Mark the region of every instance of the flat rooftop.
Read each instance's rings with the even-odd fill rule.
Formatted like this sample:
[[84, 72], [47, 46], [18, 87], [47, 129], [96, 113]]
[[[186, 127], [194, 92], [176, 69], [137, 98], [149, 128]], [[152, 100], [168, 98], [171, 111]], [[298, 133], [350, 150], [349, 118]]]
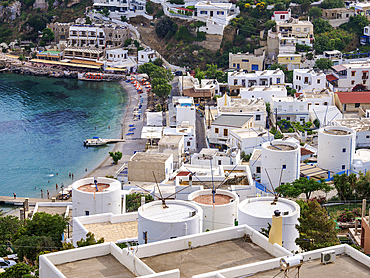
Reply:
[[116, 278], [120, 277], [124, 278], [128, 278], [135, 277], [129, 270], [116, 259], [113, 255], [109, 254], [110, 255], [106, 255], [98, 257], [61, 264], [56, 266], [66, 277], [77, 278], [83, 278], [90, 277], [99, 278], [103, 277]]
[[261, 160], [261, 149], [255, 149], [252, 154], [252, 157], [249, 159], [254, 161], [257, 160]]
[[61, 216], [66, 213], [67, 206], [40, 206], [39, 204], [37, 212], [43, 212], [54, 215], [55, 214], [57, 214]]
[[105, 242], [117, 242], [117, 240], [129, 238], [136, 238], [138, 235], [138, 226], [137, 221], [129, 221], [131, 222], [113, 223], [109, 222], [105, 222], [90, 224], [85, 224], [84, 226], [88, 231], [93, 233], [96, 239], [104, 238]]
[[[250, 128], [246, 129], [232, 129], [231, 131], [241, 138], [254, 138], [260, 136], [266, 137], [269, 136], [268, 131], [262, 128], [255, 128], [251, 129]], [[271, 138], [274, 135], [270, 134]]]
[[283, 75], [284, 73], [282, 70], [278, 69], [274, 70], [271, 70], [257, 71], [253, 73], [246, 73], [242, 71], [235, 71], [230, 74], [230, 76], [236, 77], [237, 76], [254, 77], [259, 77], [257, 76], [266, 77], [277, 74], [279, 75]]
[[290, 145], [282, 144], [270, 144], [272, 145], [268, 145], [266, 148], [276, 151], [289, 151], [294, 150], [297, 148], [295, 147]]
[[263, 99], [234, 99], [234, 98], [230, 100], [230, 106], [221, 107], [219, 108], [220, 112], [238, 112], [236, 113], [243, 112], [249, 112], [262, 111], [260, 112], [266, 111], [266, 107], [265, 102]]
[[130, 160], [130, 161], [141, 162], [164, 162], [173, 154], [159, 153], [155, 153], [141, 152], [137, 152]]
[[183, 137], [182, 135], [163, 135], [161, 139], [159, 140], [158, 145], [165, 145], [172, 144], [170, 145], [176, 144], [178, 145]]
[[[349, 277], [364, 278], [370, 276], [370, 268], [357, 261], [346, 255], [337, 255], [336, 258], [335, 263], [330, 263], [325, 265], [321, 264], [321, 260], [314, 260], [306, 262], [303, 264], [300, 270], [300, 277], [308, 278], [327, 277], [345, 278]], [[284, 277], [284, 272], [280, 272], [280, 269], [276, 269], [257, 273], [254, 275], [250, 275], [250, 277], [259, 278]], [[291, 271], [289, 277], [297, 277], [294, 275], [298, 272], [295, 270]]]
[[140, 259], [156, 272], [160, 272], [175, 269], [180, 269], [180, 278], [189, 278], [195, 275], [242, 265], [275, 258], [257, 245], [249, 241], [244, 241], [244, 238], [239, 238], [215, 243], [208, 245], [191, 249], [187, 249], [182, 251], [173, 252], [146, 258], [142, 258]]
[[213, 123], [212, 121], [212, 125], [221, 125], [226, 126], [241, 127], [249, 121], [252, 117], [253, 116], [247, 115], [235, 115], [221, 114]]
[[370, 119], [366, 118], [361, 119], [361, 120], [357, 118], [346, 118], [344, 119], [337, 119], [335, 120], [339, 125], [350, 128], [354, 129], [356, 132], [365, 131], [369, 131], [370, 129]]

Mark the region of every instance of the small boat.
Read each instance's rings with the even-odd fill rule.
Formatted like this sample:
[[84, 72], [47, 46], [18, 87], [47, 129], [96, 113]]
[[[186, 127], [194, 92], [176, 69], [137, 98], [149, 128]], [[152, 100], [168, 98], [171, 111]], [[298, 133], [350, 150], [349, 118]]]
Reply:
[[108, 144], [106, 143], [108, 142], [104, 139], [97, 137], [93, 137], [93, 139], [86, 139], [84, 142], [84, 146], [88, 147], [91, 146], [100, 146]]

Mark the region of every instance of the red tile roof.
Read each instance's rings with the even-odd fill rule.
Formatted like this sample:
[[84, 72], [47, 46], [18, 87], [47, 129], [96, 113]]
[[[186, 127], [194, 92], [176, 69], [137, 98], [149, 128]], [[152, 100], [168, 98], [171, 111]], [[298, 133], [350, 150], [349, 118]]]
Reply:
[[300, 149], [301, 153], [301, 156], [307, 155], [314, 154], [313, 152], [305, 148], [300, 147], [302, 148]]
[[180, 172], [175, 176], [187, 176], [191, 173], [186, 171], [182, 171]]
[[370, 103], [370, 91], [365, 91], [367, 92], [337, 92], [338, 97], [341, 103]]
[[287, 11], [276, 11], [273, 13], [278, 14], [289, 14], [289, 12]]
[[329, 82], [333, 81], [338, 80], [338, 78], [331, 74], [327, 75], [326, 74], [326, 78]]

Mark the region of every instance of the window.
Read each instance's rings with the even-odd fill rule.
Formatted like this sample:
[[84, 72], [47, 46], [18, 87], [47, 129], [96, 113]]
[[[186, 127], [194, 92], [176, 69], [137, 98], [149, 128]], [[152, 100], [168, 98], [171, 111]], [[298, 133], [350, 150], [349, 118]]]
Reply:
[[343, 148], [342, 151], [344, 154], [346, 152], [346, 148]]
[[224, 15], [224, 11], [217, 11], [217, 15]]
[[370, 138], [370, 136], [368, 134], [366, 137], [367, 139]]
[[287, 117], [287, 120], [290, 121], [290, 117]]
[[300, 28], [296, 28], [296, 31], [299, 32], [300, 32]]
[[285, 15], [280, 15], [280, 19], [284, 20], [285, 19]]
[[188, 141], [187, 144], [188, 148], [190, 145], [190, 141]]
[[366, 85], [366, 80], [363, 80], [363, 85]]
[[317, 84], [320, 84], [321, 82], [321, 80], [319, 78], [317, 81]]
[[242, 59], [242, 62], [248, 63], [249, 61], [250, 60]]
[[224, 136], [228, 136], [228, 129], [224, 129], [224, 133], [223, 131]]
[[282, 165], [282, 169], [286, 169], [286, 165]]
[[277, 84], [280, 84], [280, 78], [277, 78], [277, 82], [276, 80]]
[[345, 169], [345, 165], [342, 165], [342, 169], [344, 170]]
[[208, 11], [200, 11], [200, 14], [205, 14], [206, 16], [207, 12]]
[[237, 85], [238, 84], [238, 80], [236, 78], [234, 81], [234, 85]]
[[294, 57], [290, 57], [290, 60], [294, 60]]
[[235, 68], [236, 67], [236, 63], [233, 63], [233, 67]]
[[351, 83], [351, 85], [354, 85], [355, 84], [355, 80], [352, 80]]
[[359, 108], [360, 107], [360, 103], [355, 103], [355, 108]]
[[261, 115], [256, 115], [255, 118], [256, 121], [260, 121], [261, 119]]
[[352, 77], [355, 76], [356, 71], [351, 71], [351, 75]]
[[256, 168], [256, 173], [261, 173], [261, 168], [262, 167], [258, 166]]
[[251, 70], [254, 71], [260, 70], [259, 69], [258, 65], [254, 64], [251, 66]]
[[221, 165], [221, 160], [218, 160], [218, 165]]
[[304, 83], [308, 83], [308, 77], [305, 77], [304, 82]]
[[85, 215], [88, 216], [89, 216], [89, 211], [85, 211]]

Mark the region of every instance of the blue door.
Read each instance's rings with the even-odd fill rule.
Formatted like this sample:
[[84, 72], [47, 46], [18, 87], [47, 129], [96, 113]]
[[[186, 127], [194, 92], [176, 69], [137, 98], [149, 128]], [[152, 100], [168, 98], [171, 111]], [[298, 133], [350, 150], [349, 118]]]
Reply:
[[258, 65], [252, 64], [252, 69], [251, 67], [252, 71], [258, 71]]

